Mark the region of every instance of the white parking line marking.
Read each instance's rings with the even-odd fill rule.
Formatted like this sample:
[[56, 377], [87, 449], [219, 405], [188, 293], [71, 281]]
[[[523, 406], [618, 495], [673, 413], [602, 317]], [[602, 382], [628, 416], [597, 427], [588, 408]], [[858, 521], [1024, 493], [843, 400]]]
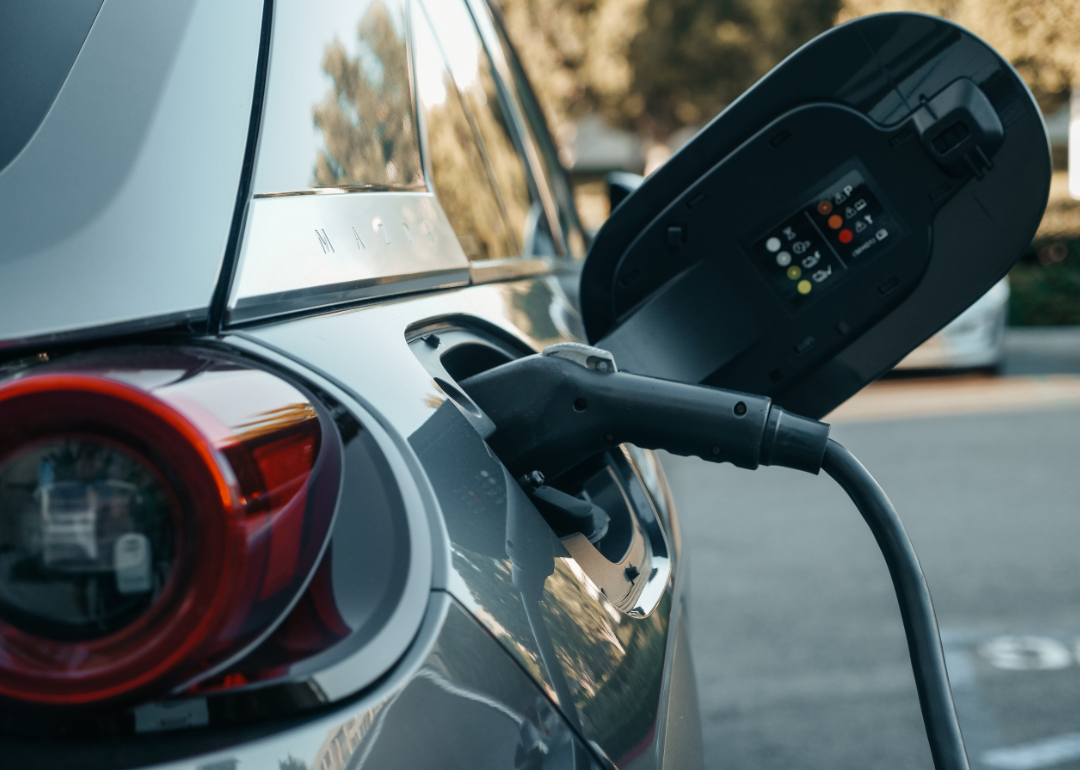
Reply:
[[980, 752], [1000, 745], [1004, 742], [995, 720], [980, 694], [979, 690], [973, 653], [962, 644], [957, 644], [959, 635], [946, 630], [942, 635], [943, 646], [955, 704], [964, 738], [969, 754], [976, 755]]
[[1037, 770], [1080, 758], [1080, 733], [1072, 733], [1010, 748], [1003, 748], [985, 752], [981, 758], [983, 763], [1000, 770]]
[[995, 668], [1006, 670], [1051, 670], [1067, 668], [1072, 664], [1072, 655], [1066, 645], [1052, 638], [1028, 635], [1011, 635], [998, 637], [979, 646], [979, 653]]

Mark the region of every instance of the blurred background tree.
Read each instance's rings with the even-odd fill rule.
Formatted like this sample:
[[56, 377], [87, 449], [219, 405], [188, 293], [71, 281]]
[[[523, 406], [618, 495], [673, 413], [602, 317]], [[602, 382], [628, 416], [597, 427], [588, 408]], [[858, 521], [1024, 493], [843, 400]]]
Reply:
[[680, 129], [700, 127], [797, 47], [832, 26], [841, 0], [502, 0], [508, 28], [559, 142], [565, 146], [573, 136], [573, 124], [588, 114], [599, 114], [609, 126], [629, 130], [641, 138], [646, 148], [667, 144]]
[[890, 11], [915, 11], [939, 16], [952, 20], [983, 38], [1013, 64], [1032, 90], [1045, 113], [1051, 113], [1065, 104], [1069, 97], [1070, 85], [1080, 77], [1080, 4], [1073, 0], [844, 0], [836, 19], [841, 22], [866, 14]]
[[693, 127], [708, 121], [795, 49], [832, 26], [839, 0], [648, 0], [644, 6], [645, 26], [630, 43], [628, 60], [633, 73], [630, 96], [604, 114], [611, 121], [631, 128], [648, 137], [665, 140], [681, 127]]
[[502, 0], [505, 20], [560, 143], [572, 135], [569, 125], [594, 112], [613, 127], [630, 130], [647, 141], [665, 142], [680, 129], [702, 125], [799, 46], [839, 22], [876, 12], [907, 10], [947, 17], [983, 37], [1015, 65], [1047, 114], [1067, 102], [1071, 83], [1080, 76], [1080, 3], [1075, 0]]

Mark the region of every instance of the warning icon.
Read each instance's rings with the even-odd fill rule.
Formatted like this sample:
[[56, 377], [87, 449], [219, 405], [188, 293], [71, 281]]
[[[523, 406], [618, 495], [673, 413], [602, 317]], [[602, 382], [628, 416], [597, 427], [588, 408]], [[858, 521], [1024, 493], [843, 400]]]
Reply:
[[854, 208], [849, 206], [845, 208], [845, 217], [849, 219], [855, 216], [857, 212]]

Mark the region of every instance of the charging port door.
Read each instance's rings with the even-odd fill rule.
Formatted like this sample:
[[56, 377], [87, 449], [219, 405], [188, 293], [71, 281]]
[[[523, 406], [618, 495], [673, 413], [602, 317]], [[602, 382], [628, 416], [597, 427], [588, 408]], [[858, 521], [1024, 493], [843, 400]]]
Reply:
[[869, 16], [840, 25], [802, 47], [712, 121], [621, 203], [595, 238], [583, 269], [580, 297], [589, 342], [612, 353], [623, 371], [767, 395], [786, 409], [818, 419], [885, 372], [978, 299], [1007, 273], [1033, 237], [1048, 199], [1051, 165], [1045, 125], [1034, 98], [1009, 63], [983, 42], [950, 21], [899, 12]]

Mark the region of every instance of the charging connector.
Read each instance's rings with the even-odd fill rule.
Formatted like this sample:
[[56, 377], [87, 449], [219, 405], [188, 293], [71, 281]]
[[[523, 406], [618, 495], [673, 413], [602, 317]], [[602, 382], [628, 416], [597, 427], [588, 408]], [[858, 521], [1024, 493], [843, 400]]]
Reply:
[[522, 358], [471, 377], [460, 385], [498, 427], [488, 443], [516, 478], [535, 470], [552, 479], [589, 457], [623, 443], [716, 462], [728, 462], [751, 471], [762, 465], [777, 465], [813, 473], [820, 471], [830, 426], [787, 412], [761, 396], [619, 372], [608, 352], [575, 343], [564, 343], [547, 348], [542, 355]]
[[[619, 372], [610, 352], [577, 343], [564, 343], [547, 348], [543, 354], [526, 357], [478, 374], [460, 383], [497, 427], [488, 442], [515, 478], [536, 479], [532, 486], [541, 488], [545, 477], [554, 478], [592, 456], [623, 442], [752, 470], [762, 465], [782, 466], [816, 474], [823, 468], [848, 494], [872, 530], [889, 569], [902, 616], [928, 740], [937, 770], [969, 770], [967, 757], [952, 698], [937, 623], [928, 587], [911, 543], [887, 495], [855, 457], [829, 437], [829, 425], [782, 410], [765, 397]], [[567, 494], [553, 494], [538, 503], [555, 508], [560, 520], [585, 520], [591, 526], [602, 518]]]

